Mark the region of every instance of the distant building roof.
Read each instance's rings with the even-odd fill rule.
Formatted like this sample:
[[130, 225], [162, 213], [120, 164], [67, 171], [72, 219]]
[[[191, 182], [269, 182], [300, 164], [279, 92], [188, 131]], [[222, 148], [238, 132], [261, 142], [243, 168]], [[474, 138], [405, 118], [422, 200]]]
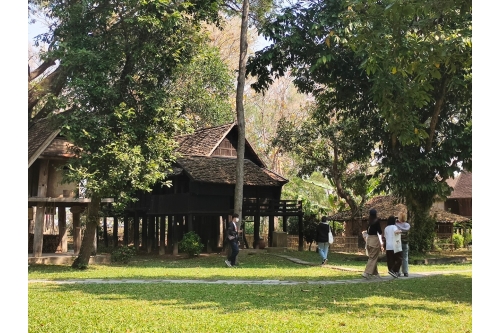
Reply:
[[28, 169], [33, 163], [42, 153], [49, 145], [52, 141], [58, 134], [60, 131], [60, 129], [54, 129], [49, 119], [43, 118], [29, 125], [28, 130]]
[[[377, 217], [382, 220], [387, 220], [390, 215], [396, 216], [401, 212], [407, 212], [407, 206], [397, 201], [396, 197], [390, 196], [377, 196], [369, 200], [364, 207], [359, 218], [363, 220], [367, 220], [369, 215], [369, 210], [373, 209], [377, 210]], [[446, 223], [464, 222], [471, 220], [465, 217], [432, 207], [430, 212], [431, 216], [435, 217], [437, 222]], [[350, 210], [348, 211], [340, 212], [328, 218], [330, 220], [345, 221], [350, 220], [351, 214]]]
[[472, 173], [463, 171], [457, 177], [448, 179], [447, 182], [449, 186], [453, 188], [452, 192], [450, 196], [448, 196], [449, 199], [466, 198], [472, 198]]

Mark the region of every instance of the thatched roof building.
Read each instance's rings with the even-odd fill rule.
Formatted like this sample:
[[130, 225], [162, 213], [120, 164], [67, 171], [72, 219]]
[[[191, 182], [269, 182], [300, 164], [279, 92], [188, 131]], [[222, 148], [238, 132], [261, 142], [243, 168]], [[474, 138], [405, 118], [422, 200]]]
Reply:
[[[407, 212], [407, 207], [396, 198], [392, 196], [377, 196], [368, 201], [363, 208], [360, 215], [355, 220], [357, 225], [352, 225], [352, 223], [348, 223], [351, 219], [351, 212], [350, 211], [339, 212], [329, 217], [327, 220], [345, 222], [345, 236], [352, 236], [360, 234], [358, 229], [364, 230], [367, 229], [369, 212], [372, 209], [376, 209], [378, 218], [381, 220], [381, 226], [383, 230], [387, 224], [387, 220], [391, 215], [396, 216], [401, 212]], [[451, 235], [453, 232], [453, 223], [470, 221], [470, 218], [455, 214], [433, 207], [430, 211], [431, 215], [436, 218], [436, 231], [440, 236], [445, 235]]]
[[[380, 220], [387, 220], [390, 215], [396, 216], [401, 212], [407, 212], [407, 207], [402, 203], [398, 202], [397, 198], [390, 196], [377, 196], [369, 200], [365, 205], [359, 217], [356, 219], [367, 220], [371, 209], [375, 209]], [[463, 222], [470, 221], [466, 217], [455, 214], [436, 208], [431, 208], [431, 215], [436, 218], [436, 221], [442, 223], [448, 223]], [[337, 213], [329, 217], [329, 220], [340, 221], [349, 221], [351, 217], [351, 210]]]

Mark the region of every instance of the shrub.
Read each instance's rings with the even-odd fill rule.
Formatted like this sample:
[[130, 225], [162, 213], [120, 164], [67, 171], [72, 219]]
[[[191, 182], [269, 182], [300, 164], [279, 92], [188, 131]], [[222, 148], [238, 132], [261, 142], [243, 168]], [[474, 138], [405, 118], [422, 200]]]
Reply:
[[455, 249], [458, 249], [463, 247], [464, 243], [464, 237], [462, 235], [458, 234], [453, 234], [453, 244]]
[[124, 263], [128, 263], [132, 257], [136, 255], [136, 251], [134, 247], [133, 247], [122, 246], [112, 252], [111, 255], [111, 261], [114, 262]]
[[195, 232], [191, 231], [187, 233], [186, 233], [183, 238], [179, 243], [179, 251], [187, 253], [190, 257], [194, 257], [194, 256], [199, 254], [203, 248], [203, 244], [201, 243], [201, 239]]
[[464, 246], [470, 244], [472, 241], [472, 234], [470, 232], [466, 231], [464, 233]]

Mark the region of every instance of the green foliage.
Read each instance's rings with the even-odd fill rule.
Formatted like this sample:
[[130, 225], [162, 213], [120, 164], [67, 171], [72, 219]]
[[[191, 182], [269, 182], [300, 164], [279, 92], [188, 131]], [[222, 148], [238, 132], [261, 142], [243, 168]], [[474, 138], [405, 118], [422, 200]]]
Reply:
[[455, 249], [459, 249], [463, 247], [464, 247], [464, 237], [460, 234], [453, 234], [452, 238], [453, 244]]
[[129, 263], [130, 259], [136, 255], [136, 251], [135, 247], [131, 246], [121, 246], [114, 250], [111, 254], [111, 261], [117, 263], [122, 263], [124, 264]]
[[410, 247], [412, 251], [420, 253], [425, 253], [430, 251], [433, 247], [434, 239], [436, 234], [435, 231], [436, 220], [429, 216], [428, 212], [421, 211], [417, 211], [410, 219], [411, 229], [408, 235]]
[[327, 191], [332, 189], [331, 185], [328, 182], [320, 173], [316, 172], [308, 177], [303, 177], [303, 178], [295, 176], [291, 177], [290, 181], [283, 187], [282, 193], [282, 197], [293, 200], [303, 200], [303, 212], [307, 215], [326, 215], [333, 210], [332, 209]]
[[464, 242], [463, 240], [464, 246], [467, 246], [472, 243], [472, 233], [468, 231], [465, 231], [463, 236], [464, 238]]
[[374, 158], [378, 171], [373, 175], [381, 181], [376, 191], [388, 191], [404, 200], [420, 226], [412, 233], [419, 250], [428, 249], [432, 244], [432, 231], [426, 217], [435, 197], [444, 197], [451, 191], [445, 181], [461, 166], [472, 170], [472, 66], [472, 9], [470, 1], [429, 0], [413, 2], [395, 1], [349, 1], [296, 2], [271, 19], [259, 32], [274, 43], [257, 53], [249, 61], [246, 72], [258, 78], [252, 86], [256, 91], [264, 92], [276, 78], [291, 70], [298, 91], [312, 93], [316, 103], [311, 121], [300, 126], [289, 121], [282, 121], [281, 137], [276, 143], [285, 149], [294, 150], [302, 157], [301, 170], [306, 174], [318, 169], [345, 186], [346, 193], [340, 194], [354, 211], [356, 207], [356, 193], [363, 193], [367, 188], [362, 186], [371, 173], [362, 169], [351, 177], [348, 166], [353, 163], [363, 166]]
[[[111, 3], [107, 1], [83, 2], [62, 2], [58, 1], [36, 2], [57, 23], [49, 33], [41, 38], [45, 42], [56, 42], [45, 56], [60, 60], [60, 70], [65, 73], [64, 93], [58, 99], [65, 111], [57, 119], [64, 135], [74, 144], [75, 158], [69, 163], [64, 181], [78, 182], [85, 178], [88, 196], [115, 198], [115, 208], [121, 208], [134, 198], [136, 191], [149, 191], [152, 185], [161, 180], [175, 158], [173, 151], [175, 147], [174, 135], [186, 132], [193, 126], [228, 121], [230, 112], [228, 98], [230, 78], [217, 53], [205, 46], [207, 38], [201, 31], [201, 22], [218, 23], [218, 1], [192, 1], [188, 2], [122, 0]], [[191, 88], [188, 100], [186, 87]]]
[[185, 234], [184, 234], [183, 238], [179, 243], [179, 251], [182, 252], [187, 253], [190, 257], [198, 256], [203, 248], [203, 244], [201, 242], [201, 238], [193, 231], [191, 231]]
[[233, 79], [227, 65], [223, 62], [217, 49], [204, 45], [200, 45], [197, 55], [194, 56], [191, 62], [177, 69], [174, 75], [175, 79], [171, 93], [171, 98], [177, 101], [180, 107], [181, 113], [187, 117], [195, 129], [219, 125], [233, 121], [232, 107], [230, 99], [233, 89]]

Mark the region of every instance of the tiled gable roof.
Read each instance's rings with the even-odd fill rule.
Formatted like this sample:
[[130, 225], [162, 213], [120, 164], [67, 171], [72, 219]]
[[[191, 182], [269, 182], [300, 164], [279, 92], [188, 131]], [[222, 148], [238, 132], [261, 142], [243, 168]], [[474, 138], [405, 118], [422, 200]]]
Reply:
[[451, 199], [456, 198], [472, 198], [472, 173], [468, 172], [461, 172], [458, 177], [454, 178], [454, 182], [447, 183], [453, 188], [451, 195], [447, 197]]
[[197, 130], [192, 134], [184, 135], [176, 137], [176, 140], [180, 146], [175, 150], [185, 156], [210, 156], [211, 153], [228, 133], [236, 124], [233, 123], [225, 125]]
[[[361, 220], [367, 220], [369, 215], [369, 210], [374, 209], [377, 211], [377, 217], [382, 220], [387, 220], [390, 215], [396, 216], [401, 212], [407, 212], [407, 208], [406, 205], [397, 202], [396, 198], [392, 196], [377, 196], [369, 200], [365, 205], [361, 215]], [[431, 208], [430, 214], [436, 218], [437, 222], [446, 223], [462, 222], [469, 221], [468, 218], [455, 214], [436, 208]], [[350, 211], [345, 211], [332, 215], [329, 220], [345, 221], [350, 219]]]
[[[236, 166], [237, 160], [233, 158], [215, 157], [187, 156], [182, 158], [177, 159], [177, 163], [183, 168], [184, 172], [195, 181], [211, 183], [232, 184], [236, 184]], [[244, 185], [271, 186], [280, 186], [287, 182], [286, 179], [271, 171], [265, 168], [261, 168], [249, 160], [245, 159], [244, 164]]]
[[44, 118], [30, 125], [28, 129], [28, 167], [34, 162], [47, 147], [57, 135], [61, 131], [58, 129], [54, 129], [48, 118]]

